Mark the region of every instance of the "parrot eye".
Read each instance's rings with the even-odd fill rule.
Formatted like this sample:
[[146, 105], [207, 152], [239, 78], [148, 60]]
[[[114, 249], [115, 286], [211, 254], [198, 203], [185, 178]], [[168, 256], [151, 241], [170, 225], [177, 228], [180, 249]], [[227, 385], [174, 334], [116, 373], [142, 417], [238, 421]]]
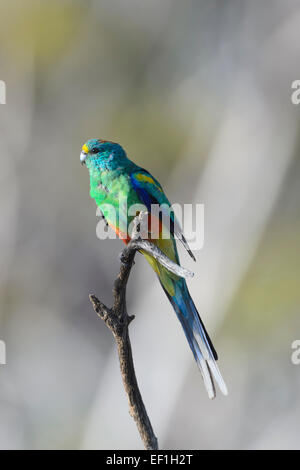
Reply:
[[92, 154], [94, 154], [98, 153], [98, 149], [97, 148], [93, 148], [91, 151]]

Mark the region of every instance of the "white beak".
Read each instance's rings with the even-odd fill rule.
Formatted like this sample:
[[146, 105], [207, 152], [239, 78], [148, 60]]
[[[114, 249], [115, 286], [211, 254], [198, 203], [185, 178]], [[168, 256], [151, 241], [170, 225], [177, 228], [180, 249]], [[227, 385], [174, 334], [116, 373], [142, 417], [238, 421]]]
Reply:
[[80, 155], [80, 160], [81, 164], [84, 164], [87, 156], [87, 153], [82, 151]]

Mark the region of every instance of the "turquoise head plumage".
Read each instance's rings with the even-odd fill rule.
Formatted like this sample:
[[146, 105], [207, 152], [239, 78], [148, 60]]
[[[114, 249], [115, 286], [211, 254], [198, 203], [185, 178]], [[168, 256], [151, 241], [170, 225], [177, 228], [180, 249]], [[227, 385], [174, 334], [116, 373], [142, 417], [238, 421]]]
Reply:
[[83, 145], [81, 153], [80, 158], [81, 163], [86, 165], [89, 170], [113, 170], [125, 163], [126, 159], [128, 161], [126, 153], [122, 147], [117, 143], [109, 141], [97, 139], [90, 139]]

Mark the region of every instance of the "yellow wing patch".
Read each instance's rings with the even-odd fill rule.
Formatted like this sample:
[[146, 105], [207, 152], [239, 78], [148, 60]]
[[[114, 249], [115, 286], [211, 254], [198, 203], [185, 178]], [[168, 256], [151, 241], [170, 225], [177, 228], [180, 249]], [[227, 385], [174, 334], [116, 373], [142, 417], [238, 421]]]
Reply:
[[153, 179], [153, 178], [144, 174], [140, 173], [134, 175], [137, 180], [142, 182], [146, 182], [152, 184], [158, 189], [162, 192], [162, 190]]

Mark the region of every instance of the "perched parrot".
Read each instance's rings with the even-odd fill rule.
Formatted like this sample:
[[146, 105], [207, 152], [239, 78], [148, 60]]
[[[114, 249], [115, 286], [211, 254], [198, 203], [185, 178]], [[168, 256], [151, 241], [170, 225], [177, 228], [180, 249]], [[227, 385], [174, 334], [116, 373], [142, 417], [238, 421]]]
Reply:
[[[170, 208], [172, 208], [159, 182], [147, 171], [130, 160], [122, 147], [118, 143], [97, 139], [90, 139], [83, 145], [79, 160], [88, 168], [90, 177], [90, 195], [95, 201], [107, 223], [126, 244], [131, 240], [127, 229], [134, 216], [128, 216], [128, 208], [135, 204], [146, 206], [149, 215], [154, 204]], [[214, 378], [224, 395], [227, 395], [227, 388], [216, 363], [218, 356], [190, 295], [185, 279], [173, 274], [148, 253], [142, 252], [156, 273], [163, 289], [172, 305], [181, 324], [202, 376], [210, 399], [215, 397]], [[183, 235], [179, 224], [172, 210], [169, 211], [169, 238], [160, 235], [152, 240], [150, 232], [149, 239], [160, 248], [168, 258], [179, 265], [179, 260], [175, 236], [181, 241], [190, 254], [194, 258]], [[107, 208], [112, 206], [118, 216], [113, 218], [112, 213]], [[119, 202], [127, 200], [127, 205]]]

